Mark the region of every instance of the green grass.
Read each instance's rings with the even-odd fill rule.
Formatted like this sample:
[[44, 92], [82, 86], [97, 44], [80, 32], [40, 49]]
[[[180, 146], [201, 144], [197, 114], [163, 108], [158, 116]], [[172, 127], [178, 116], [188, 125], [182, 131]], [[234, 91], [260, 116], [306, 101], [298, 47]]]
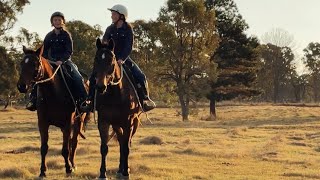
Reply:
[[[218, 107], [218, 119], [214, 121], [206, 121], [208, 114], [208, 108], [200, 108], [195, 115], [191, 116], [189, 122], [182, 122], [181, 117], [177, 116], [178, 109], [159, 108], [148, 114], [153, 124], [143, 118], [142, 123], [133, 139], [129, 160], [131, 179], [172, 179], [176, 180], [197, 179], [320, 179], [320, 107], [314, 107], [274, 106], [266, 104], [257, 106], [240, 105], [232, 106], [227, 105]], [[36, 113], [18, 109], [11, 109], [7, 111], [0, 111], [0, 154], [0, 179], [33, 179], [38, 176], [40, 167], [39, 136], [37, 125]], [[51, 126], [49, 132], [49, 151], [47, 157], [48, 169], [47, 173], [48, 179], [93, 179], [99, 176], [100, 158], [100, 141], [96, 123], [91, 121], [85, 133], [87, 140], [80, 139], [76, 158], [77, 170], [73, 176], [66, 178], [64, 167], [63, 158], [60, 154], [62, 146], [62, 133], [58, 128]], [[116, 141], [112, 140], [109, 145], [108, 163], [108, 175], [110, 179], [115, 179], [115, 173], [118, 167], [119, 155], [119, 148]]]

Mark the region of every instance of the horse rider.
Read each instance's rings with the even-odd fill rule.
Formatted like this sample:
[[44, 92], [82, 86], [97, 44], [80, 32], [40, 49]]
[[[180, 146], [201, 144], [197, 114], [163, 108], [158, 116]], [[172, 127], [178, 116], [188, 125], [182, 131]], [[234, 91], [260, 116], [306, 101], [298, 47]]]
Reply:
[[[145, 74], [141, 70], [138, 66], [129, 56], [131, 54], [133, 43], [133, 29], [132, 25], [127, 22], [128, 15], [128, 11], [126, 7], [122, 5], [118, 4], [110, 8], [111, 13], [112, 25], [108, 26], [104, 34], [102, 41], [103, 44], [107, 44], [107, 43], [111, 38], [115, 43], [114, 51], [118, 64], [124, 64], [129, 67], [136, 82], [138, 94], [142, 94], [142, 97], [139, 97], [142, 103], [142, 107], [145, 112], [154, 109], [156, 105], [149, 97], [149, 91]], [[83, 111], [88, 111], [92, 110], [92, 104], [94, 96], [95, 86], [95, 75], [96, 74], [92, 73], [90, 78], [89, 93], [87, 100], [89, 101], [82, 107]]]
[[[50, 63], [58, 65], [66, 65], [70, 70], [69, 72], [71, 76], [72, 82], [72, 93], [75, 97], [76, 101], [79, 105], [84, 102], [87, 96], [87, 93], [84, 86], [83, 78], [78, 70], [77, 66], [71, 61], [71, 56], [73, 52], [73, 41], [69, 32], [65, 28], [65, 17], [63, 13], [59, 12], [54, 12], [51, 16], [50, 21], [51, 25], [55, 28], [47, 34], [45, 38], [43, 43], [44, 47], [42, 56], [47, 59], [48, 59]], [[30, 97], [30, 101], [27, 105], [26, 109], [31, 111], [35, 111], [37, 107], [36, 108], [37, 94], [37, 88], [34, 86], [31, 92]]]

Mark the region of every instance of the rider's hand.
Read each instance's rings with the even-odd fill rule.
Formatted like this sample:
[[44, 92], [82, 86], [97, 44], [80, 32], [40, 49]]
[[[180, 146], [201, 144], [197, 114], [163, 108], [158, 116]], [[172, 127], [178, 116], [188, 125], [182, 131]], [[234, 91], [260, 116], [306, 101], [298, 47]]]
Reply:
[[58, 65], [58, 66], [62, 64], [64, 62], [60, 61], [56, 61], [56, 65]]
[[124, 64], [125, 60], [124, 62], [122, 59], [120, 59], [117, 61], [119, 65]]

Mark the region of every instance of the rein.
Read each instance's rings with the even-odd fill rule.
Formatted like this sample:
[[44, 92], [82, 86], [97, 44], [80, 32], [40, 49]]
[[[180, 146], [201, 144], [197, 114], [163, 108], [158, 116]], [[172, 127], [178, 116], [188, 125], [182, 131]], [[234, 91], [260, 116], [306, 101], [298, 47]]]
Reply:
[[114, 78], [115, 69], [111, 76], [112, 78], [112, 79], [109, 84], [113, 85], [117, 85], [122, 81], [123, 75], [124, 70], [123, 69], [122, 65], [120, 65], [120, 70], [121, 72], [120, 79], [116, 82], [113, 81], [115, 77]]
[[[53, 79], [60, 68], [61, 66], [60, 64], [56, 69], [52, 76], [46, 79], [37, 81], [36, 80], [35, 85], [47, 82]], [[42, 62], [41, 65], [42, 67]]]
[[[65, 77], [63, 73], [63, 68], [62, 70], [61, 65], [58, 65], [58, 66], [52, 75], [52, 76], [46, 79], [42, 80], [36, 81], [34, 85], [35, 87], [37, 84], [41, 84], [52, 80], [55, 76], [60, 69], [60, 72], [64, 83], [67, 88], [68, 92], [70, 95], [74, 105], [76, 109], [76, 111], [79, 115], [74, 118], [77, 118], [80, 114], [81, 116], [81, 114], [77, 107], [76, 102], [67, 83]], [[43, 72], [44, 70], [42, 70], [42, 71], [41, 75], [39, 77], [37, 74], [37, 78], [43, 76], [44, 73]], [[42, 68], [43, 69], [43, 67], [42, 63], [40, 63], [40, 65]], [[39, 72], [41, 69], [40, 67]]]

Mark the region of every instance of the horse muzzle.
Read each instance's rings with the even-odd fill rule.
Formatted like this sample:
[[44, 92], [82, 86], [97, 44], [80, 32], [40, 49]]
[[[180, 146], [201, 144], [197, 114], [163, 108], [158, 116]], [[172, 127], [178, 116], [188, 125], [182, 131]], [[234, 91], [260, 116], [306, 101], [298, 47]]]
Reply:
[[27, 85], [25, 84], [17, 84], [17, 89], [18, 89], [20, 93], [26, 93], [28, 89]]
[[107, 86], [103, 84], [99, 85], [96, 85], [97, 92], [101, 94], [104, 94], [106, 92]]

